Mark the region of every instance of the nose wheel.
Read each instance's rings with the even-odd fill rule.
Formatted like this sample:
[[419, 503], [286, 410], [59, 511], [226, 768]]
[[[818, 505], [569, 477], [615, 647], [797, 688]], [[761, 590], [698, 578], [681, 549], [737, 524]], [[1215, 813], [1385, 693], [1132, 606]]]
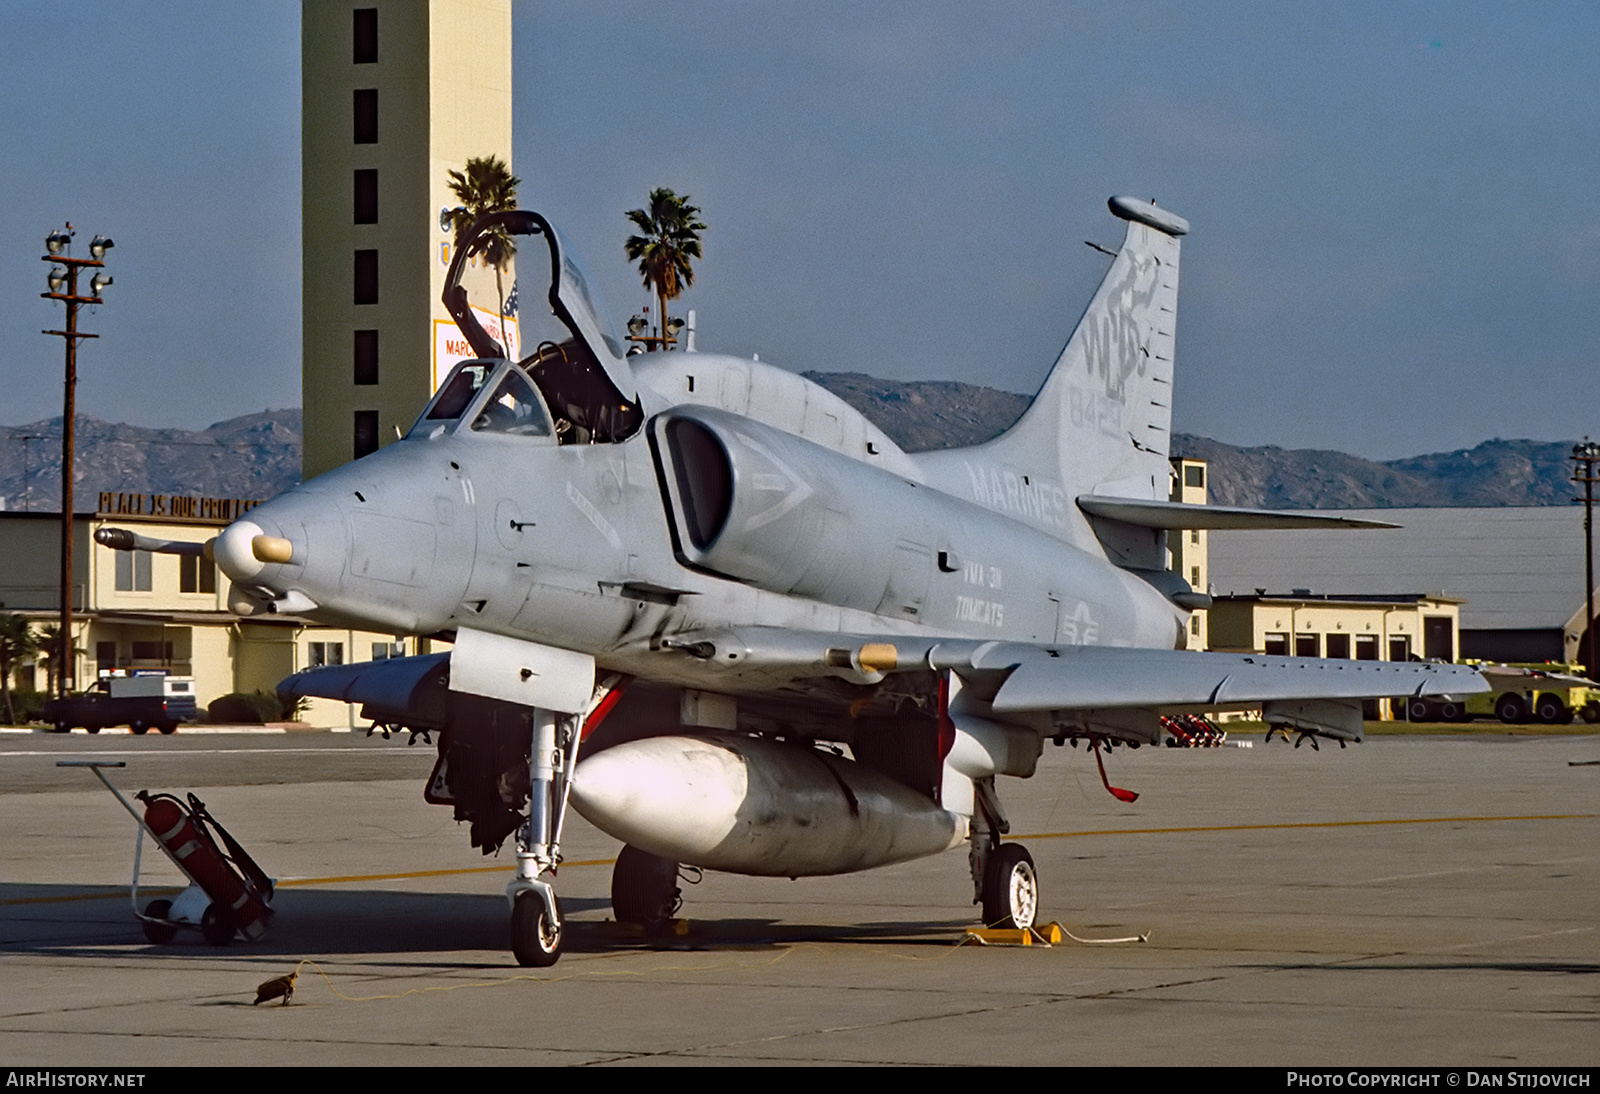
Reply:
[[561, 955], [563, 935], [560, 907], [553, 893], [542, 893], [532, 889], [517, 893], [513, 902], [510, 922], [511, 944], [513, 953], [520, 966], [542, 968], [554, 965]]

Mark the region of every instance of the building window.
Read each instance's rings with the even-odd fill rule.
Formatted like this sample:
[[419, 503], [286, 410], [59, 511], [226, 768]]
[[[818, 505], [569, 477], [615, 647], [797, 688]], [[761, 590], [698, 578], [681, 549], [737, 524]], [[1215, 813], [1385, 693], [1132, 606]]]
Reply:
[[1287, 655], [1289, 651], [1287, 634], [1279, 632], [1280, 633], [1268, 633], [1264, 635], [1264, 645], [1263, 652], [1269, 655]]
[[376, 89], [358, 89], [354, 91], [353, 110], [353, 139], [355, 144], [372, 144], [378, 142], [378, 94]]
[[353, 64], [369, 64], [378, 62], [377, 8], [360, 8], [353, 11]]
[[1205, 487], [1205, 467], [1197, 465], [1185, 465], [1184, 470], [1184, 486], [1189, 487]]
[[216, 574], [214, 561], [195, 554], [179, 556], [180, 592], [212, 594], [216, 592]]
[[355, 224], [378, 224], [378, 173], [376, 169], [359, 169], [354, 172], [353, 189], [353, 218]]
[[1190, 581], [1191, 587], [1198, 591], [1201, 590], [1201, 574], [1199, 565], [1190, 567]]
[[1350, 659], [1350, 642], [1348, 634], [1336, 633], [1331, 633], [1326, 636], [1325, 643], [1325, 652], [1324, 656], [1330, 659]]
[[131, 644], [132, 662], [155, 662], [161, 664], [171, 664], [173, 648], [172, 642], [135, 640]]
[[1200, 530], [1191, 530], [1189, 534], [1191, 545], [1200, 545]]
[[146, 551], [116, 551], [115, 590], [122, 591], [149, 592], [152, 588], [151, 565], [151, 554]]
[[1388, 642], [1389, 660], [1395, 662], [1403, 662], [1411, 660], [1411, 647], [1409, 635], [1391, 636]]
[[378, 434], [379, 418], [377, 410], [355, 411], [354, 418], [353, 445], [353, 457], [357, 459], [376, 451], [379, 446]]
[[1297, 633], [1295, 637], [1295, 656], [1315, 658], [1320, 656], [1320, 639], [1318, 635], [1313, 633]]
[[354, 304], [359, 305], [377, 304], [379, 295], [378, 282], [378, 251], [374, 249], [358, 250], [354, 253]]
[[1190, 621], [1190, 632], [1192, 636], [1198, 637], [1200, 634], [1200, 617], [1197, 615], [1192, 615]]
[[308, 647], [308, 658], [310, 667], [317, 667], [333, 665], [342, 665], [344, 661], [343, 642], [309, 642]]
[[395, 658], [405, 657], [405, 648], [403, 643], [397, 642], [393, 643], [371, 643], [372, 661], [382, 661]]
[[379, 381], [378, 350], [378, 330], [355, 330], [354, 335], [354, 384], [359, 385], [376, 385]]
[[1356, 659], [1360, 661], [1374, 661], [1379, 660], [1378, 640], [1376, 635], [1357, 635], [1356, 640]]

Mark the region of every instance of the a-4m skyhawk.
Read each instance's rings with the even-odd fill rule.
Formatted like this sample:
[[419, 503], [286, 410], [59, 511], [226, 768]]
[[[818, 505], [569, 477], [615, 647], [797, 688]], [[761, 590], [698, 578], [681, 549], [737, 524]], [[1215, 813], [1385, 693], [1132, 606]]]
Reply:
[[[967, 843], [976, 900], [987, 923], [1029, 927], [1039, 902], [1031, 856], [1011, 842], [995, 776], [1032, 776], [1045, 738], [1158, 742], [1161, 714], [1258, 704], [1271, 725], [1343, 741], [1361, 739], [1361, 699], [1483, 691], [1479, 675], [1458, 667], [1179, 651], [1189, 612], [1209, 600], [1166, 569], [1166, 532], [1179, 529], [1288, 527], [1358, 522], [1168, 502], [1168, 457], [1180, 243], [1187, 222], [1151, 203], [1118, 197], [1108, 204], [1128, 227], [1119, 253], [1028, 412], [1000, 438], [971, 448], [908, 455], [836, 396], [761, 362], [688, 351], [629, 356], [575, 257], [544, 217], [526, 211], [487, 216], [473, 233], [501, 227], [549, 247], [548, 315], [523, 291], [524, 360], [510, 361], [474, 319], [459, 279], [472, 239], [457, 249], [444, 300], [480, 358], [456, 366], [403, 440], [280, 495], [229, 526], [212, 544], [239, 615], [279, 612], [329, 624], [448, 639], [450, 652], [301, 672], [284, 685], [294, 693], [358, 702], [376, 722], [443, 731], [427, 800], [451, 805], [486, 850], [515, 835], [519, 873], [509, 886], [512, 948], [523, 965], [550, 965], [562, 951], [562, 916], [552, 887], [568, 805], [624, 844], [612, 881], [618, 920], [655, 923], [676, 911], [678, 865], [773, 877], [838, 874], [914, 859]], [[524, 241], [522, 286], [540, 260]]]

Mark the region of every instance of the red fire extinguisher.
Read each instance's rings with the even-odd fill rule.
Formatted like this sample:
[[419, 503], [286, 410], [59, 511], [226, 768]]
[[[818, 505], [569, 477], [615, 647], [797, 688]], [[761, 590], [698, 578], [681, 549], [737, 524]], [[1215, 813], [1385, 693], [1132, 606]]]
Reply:
[[[224, 945], [237, 931], [253, 941], [262, 935], [272, 912], [265, 902], [271, 898], [271, 882], [235, 841], [208, 814], [203, 803], [190, 793], [188, 808], [174, 796], [141, 792], [135, 796], [146, 804], [145, 825], [173, 857], [185, 874], [212, 899], [204, 924], [207, 941]], [[231, 857], [218, 847], [207, 826], [208, 819], [229, 846]], [[244, 871], [244, 879], [234, 868], [235, 864]]]

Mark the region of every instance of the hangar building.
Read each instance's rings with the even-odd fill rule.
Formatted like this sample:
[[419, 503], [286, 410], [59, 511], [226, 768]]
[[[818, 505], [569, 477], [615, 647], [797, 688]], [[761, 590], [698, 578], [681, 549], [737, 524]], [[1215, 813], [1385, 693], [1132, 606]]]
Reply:
[[1340, 512], [1353, 517], [1390, 521], [1403, 527], [1387, 530], [1216, 531], [1209, 539], [1210, 583], [1217, 597], [1395, 597], [1425, 592], [1440, 602], [1459, 602], [1459, 657], [1516, 662], [1577, 661], [1585, 628], [1583, 511], [1578, 507], [1542, 507], [1385, 509]]

